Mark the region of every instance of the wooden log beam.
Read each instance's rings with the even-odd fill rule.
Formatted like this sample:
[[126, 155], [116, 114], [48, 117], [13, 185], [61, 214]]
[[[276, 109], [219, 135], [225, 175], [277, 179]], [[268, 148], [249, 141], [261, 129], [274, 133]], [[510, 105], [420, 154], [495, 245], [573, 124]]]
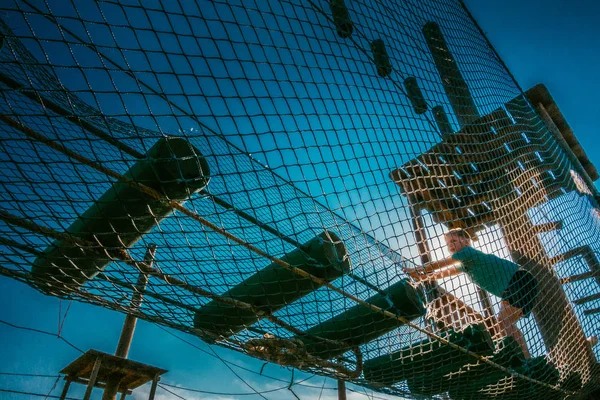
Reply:
[[579, 299], [573, 301], [573, 304], [578, 305], [585, 304], [585, 303], [600, 299], [600, 293], [597, 293], [595, 294], [583, 297]]
[[592, 309], [586, 310], [584, 311], [584, 315], [591, 315], [595, 314], [600, 313], [600, 308], [594, 308], [596, 309]]
[[562, 278], [560, 278], [560, 283], [562, 284], [566, 284], [575, 282], [591, 278], [600, 278], [600, 272], [599, 272], [592, 271], [588, 272], [571, 276]]
[[526, 91], [527, 98], [534, 106], [540, 115], [546, 125], [556, 138], [559, 143], [563, 146], [566, 152], [571, 154], [570, 158], [575, 158], [573, 164], [586, 175], [587, 175], [590, 181], [596, 181], [599, 177], [597, 169], [591, 162], [574, 134], [572, 129], [566, 120], [547, 88], [541, 83]]
[[[424, 222], [422, 218], [421, 211], [415, 203], [415, 198], [409, 195], [408, 197], [409, 207], [414, 234], [421, 261], [423, 265], [431, 261], [431, 255], [426, 233]], [[431, 302], [433, 295], [439, 288], [438, 283], [423, 283], [426, 300], [429, 304]], [[426, 327], [429, 331], [433, 332], [436, 328], [429, 318], [429, 322]]]

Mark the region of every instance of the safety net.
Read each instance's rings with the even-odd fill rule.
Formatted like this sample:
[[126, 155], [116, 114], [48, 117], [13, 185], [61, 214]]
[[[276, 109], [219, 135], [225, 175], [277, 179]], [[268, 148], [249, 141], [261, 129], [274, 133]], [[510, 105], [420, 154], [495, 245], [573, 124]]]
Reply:
[[[440, 396], [455, 399], [561, 398], [598, 389], [598, 349], [593, 346], [600, 311], [599, 219], [593, 167], [580, 161], [556, 120], [557, 108], [543, 87], [523, 93], [460, 0], [257, 0], [97, 0], [17, 0], [0, 4], [0, 272], [49, 295], [95, 304], [196, 335], [204, 341], [231, 348], [263, 360], [353, 382], [386, 393], [412, 398]], [[444, 263], [452, 254], [445, 240], [451, 237], [479, 252], [459, 268]], [[483, 264], [489, 272], [482, 282], [472, 272]]]

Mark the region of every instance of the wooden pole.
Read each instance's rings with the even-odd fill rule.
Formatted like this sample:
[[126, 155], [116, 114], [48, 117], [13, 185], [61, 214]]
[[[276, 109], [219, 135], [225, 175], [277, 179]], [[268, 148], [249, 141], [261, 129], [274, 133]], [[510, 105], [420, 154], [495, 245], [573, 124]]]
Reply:
[[347, 400], [346, 391], [345, 381], [341, 380], [339, 380], [337, 381], [338, 389], [338, 400]]
[[427, 45], [432, 56], [442, 82], [444, 89], [458, 121], [461, 127], [464, 127], [479, 117], [479, 113], [471, 95], [469, 88], [460, 71], [458, 65], [448, 47], [444, 37], [438, 24], [434, 22], [427, 22], [423, 28], [423, 32]]
[[408, 196], [410, 213], [411, 213], [411, 219], [414, 230], [414, 234], [421, 261], [424, 264], [431, 262], [430, 251], [429, 246], [427, 240], [427, 236], [425, 232], [425, 228], [420, 209], [414, 204], [412, 196]]
[[102, 363], [102, 361], [101, 357], [97, 357], [90, 377], [86, 391], [84, 395], [83, 400], [89, 400], [91, 396], [97, 377], [99, 371]]
[[152, 382], [152, 384], [149, 396], [149, 400], [154, 400], [158, 383], [160, 379], [160, 375], [157, 373], [154, 378]]
[[65, 383], [59, 400], [65, 400], [70, 387], [70, 385], [72, 381], [67, 377], [65, 377], [66, 382]]
[[515, 202], [511, 202], [510, 209], [516, 211], [511, 213], [500, 211], [498, 217], [498, 222], [508, 247], [513, 254], [520, 254], [520, 263], [535, 276], [539, 284], [539, 293], [533, 310], [533, 314], [540, 329], [541, 334], [551, 359], [559, 368], [574, 369], [580, 372], [585, 383], [589, 378], [594, 356], [587, 350], [585, 336], [567, 297], [562, 288], [560, 280], [555, 276], [553, 266], [546, 254], [543, 245], [537, 236], [530, 234], [534, 229], [525, 209], [515, 210]]
[[577, 170], [576, 172], [582, 177], [595, 200], [599, 195], [599, 193], [595, 186], [593, 181], [580, 160], [566, 141], [563, 135], [550, 116], [548, 112], [542, 103], [538, 103], [533, 105], [538, 114], [556, 141], [556, 143], [560, 146], [564, 153], [568, 158], [572, 165]]
[[[415, 239], [419, 253], [421, 262], [424, 265], [431, 261], [430, 251], [425, 230], [425, 225], [419, 208], [415, 203], [415, 199], [410, 193], [415, 188], [409, 188], [405, 186], [404, 191], [407, 195], [408, 203], [411, 216], [411, 221], [413, 226]], [[434, 282], [423, 283], [425, 295], [427, 303], [432, 304], [436, 296], [438, 285]], [[436, 330], [435, 324], [432, 319], [428, 319], [429, 324], [425, 327], [432, 332]]]
[[[137, 317], [132, 314], [127, 314], [116, 351], [115, 355], [120, 357], [127, 358], [130, 348], [137, 321]], [[143, 294], [149, 277], [144, 273], [140, 272], [130, 304], [130, 310], [137, 310], [141, 306], [143, 299]], [[156, 245], [150, 244], [147, 249], [144, 261], [147, 264], [151, 267], [153, 263], [154, 257], [156, 250]]]
[[[122, 330], [115, 354], [117, 357], [127, 358], [130, 348], [137, 321], [137, 317], [132, 314], [127, 314]], [[140, 272], [135, 287], [130, 303], [130, 310], [138, 310], [143, 302], [143, 294], [145, 290], [148, 279], [146, 273]], [[102, 400], [115, 400], [120, 384], [123, 377], [119, 374], [116, 374], [107, 381]], [[156, 245], [149, 244], [143, 261], [152, 268], [154, 257], [156, 250]]]
[[[478, 110], [474, 102], [467, 84], [459, 70], [458, 66], [451, 53], [447, 45], [440, 28], [437, 24], [430, 22], [425, 25], [423, 31], [430, 51], [433, 57], [445, 90], [452, 107], [460, 124], [461, 128], [480, 117]], [[493, 311], [489, 294], [483, 290], [477, 289], [477, 295], [487, 321], [486, 325], [494, 325], [495, 315]], [[442, 117], [438, 122], [442, 132], [448, 129], [443, 127], [448, 124], [439, 122], [445, 118], [447, 122], [447, 117], [439, 115], [435, 117]], [[439, 107], [436, 113], [443, 113], [443, 108]]]

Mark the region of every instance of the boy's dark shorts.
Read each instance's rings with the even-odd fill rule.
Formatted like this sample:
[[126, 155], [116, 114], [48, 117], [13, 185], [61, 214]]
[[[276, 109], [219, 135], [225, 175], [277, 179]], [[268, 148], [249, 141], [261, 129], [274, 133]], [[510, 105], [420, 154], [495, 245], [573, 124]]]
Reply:
[[509, 302], [513, 306], [521, 309], [525, 317], [529, 316], [535, 303], [538, 293], [538, 283], [531, 273], [524, 270], [517, 270], [510, 281], [508, 286], [502, 295], [502, 299]]

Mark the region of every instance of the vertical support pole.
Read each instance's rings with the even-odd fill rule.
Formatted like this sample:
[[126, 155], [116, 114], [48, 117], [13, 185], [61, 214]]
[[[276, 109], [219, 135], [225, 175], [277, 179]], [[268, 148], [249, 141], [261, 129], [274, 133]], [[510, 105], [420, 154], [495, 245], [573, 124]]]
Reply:
[[[137, 321], [137, 317], [132, 314], [127, 314], [125, 319], [120, 337], [115, 354], [117, 357], [127, 358], [131, 344]], [[133, 311], [139, 309], [143, 301], [143, 294], [147, 284], [148, 278], [143, 272], [140, 272], [135, 286], [135, 290], [130, 301], [130, 309]], [[115, 400], [123, 376], [117, 374], [107, 380], [102, 400]], [[144, 262], [151, 267], [153, 263], [154, 257], [156, 250], [156, 245], [149, 244], [144, 258]]]
[[346, 391], [345, 381], [344, 381], [340, 379], [337, 381], [338, 393], [338, 400], [347, 400]]
[[125, 400], [127, 395], [127, 391], [123, 391], [121, 395], [120, 400]]
[[412, 224], [414, 229], [414, 234], [417, 245], [419, 251], [421, 262], [424, 264], [429, 263], [431, 260], [430, 251], [427, 240], [427, 237], [425, 233], [425, 228], [420, 210], [414, 203], [414, 197], [410, 195], [407, 197], [409, 202], [409, 207], [411, 215]]
[[[548, 130], [553, 136], [556, 142], [560, 147], [571, 162], [572, 165], [584, 181], [588, 189], [592, 194], [591, 199], [593, 203], [597, 203], [599, 193], [595, 186], [593, 181], [585, 167], [574, 152], [573, 150], [566, 141], [563, 135], [546, 109], [543, 104], [538, 102], [538, 103], [532, 105], [544, 123]], [[531, 99], [531, 95], [527, 97]]]
[[[461, 128], [467, 125], [479, 117], [479, 113], [466, 82], [463, 77], [453, 56], [449, 49], [439, 26], [433, 22], [429, 22], [424, 26], [423, 31], [425, 38], [449, 100], [459, 122]], [[489, 295], [484, 291], [478, 288], [477, 295], [483, 309], [486, 321], [486, 327], [495, 326], [494, 320], [495, 318]], [[439, 106], [434, 109], [434, 116], [441, 132], [447, 134], [451, 133], [452, 130], [445, 113], [443, 107]]]
[[[416, 204], [414, 196], [410, 194], [413, 189], [405, 186], [404, 190], [407, 195], [412, 224], [414, 229], [414, 235], [422, 264], [430, 263], [431, 259], [430, 251], [425, 231], [425, 227], [420, 210]], [[433, 302], [437, 292], [437, 283], [433, 282], [424, 282], [426, 302], [431, 303]], [[436, 329], [435, 325], [431, 319], [426, 327], [430, 332], [434, 332]]]
[[[130, 348], [137, 321], [137, 317], [131, 314], [127, 314], [125, 320], [115, 354], [117, 357], [127, 358]], [[143, 294], [149, 277], [140, 271], [135, 287], [135, 291], [130, 302], [130, 309], [135, 310], [139, 309], [143, 300]], [[144, 260], [147, 265], [152, 266], [156, 249], [156, 245], [150, 244], [147, 249]]]
[[91, 396], [98, 374], [99, 371], [102, 363], [102, 361], [101, 357], [97, 357], [96, 361], [95, 361], [94, 365], [86, 391], [84, 395], [83, 400], [89, 400]]
[[160, 379], [160, 375], [157, 373], [154, 378], [152, 382], [152, 384], [149, 395], [149, 400], [154, 400], [158, 383]]
[[65, 400], [69, 390], [71, 382], [72, 382], [69, 378], [68, 376], [64, 378], [66, 382], [65, 382], [62, 393], [61, 392], [60, 399], [58, 400]]

